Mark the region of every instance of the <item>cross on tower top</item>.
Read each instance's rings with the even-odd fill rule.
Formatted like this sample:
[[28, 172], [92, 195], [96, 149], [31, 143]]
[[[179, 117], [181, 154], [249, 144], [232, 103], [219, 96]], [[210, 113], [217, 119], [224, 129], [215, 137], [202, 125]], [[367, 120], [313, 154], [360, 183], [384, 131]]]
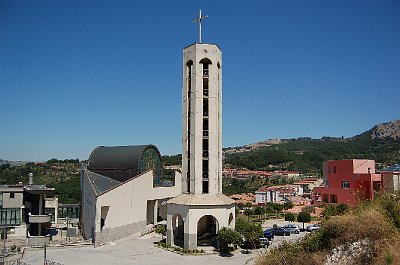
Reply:
[[196, 23], [198, 22], [199, 26], [199, 43], [203, 42], [201, 40], [201, 21], [206, 18], [208, 18], [208, 15], [202, 16], [201, 14], [201, 10], [199, 10], [199, 17], [191, 22]]

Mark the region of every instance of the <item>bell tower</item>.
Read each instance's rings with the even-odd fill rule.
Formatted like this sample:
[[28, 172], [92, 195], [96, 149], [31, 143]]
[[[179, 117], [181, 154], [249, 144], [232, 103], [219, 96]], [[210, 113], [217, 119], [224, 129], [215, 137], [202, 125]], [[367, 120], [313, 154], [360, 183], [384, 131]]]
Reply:
[[191, 249], [201, 246], [214, 244], [217, 233], [222, 227], [235, 228], [235, 202], [222, 193], [222, 62], [222, 54], [220, 49], [217, 45], [201, 43], [201, 21], [209, 16], [202, 16], [200, 9], [199, 17], [193, 21], [199, 24], [199, 41], [183, 49], [182, 103], [182, 193], [167, 202], [167, 243]]
[[193, 194], [216, 194], [222, 192], [222, 99], [222, 73], [221, 69], [222, 57], [221, 51], [216, 45], [210, 44], [195, 43], [187, 47], [183, 50], [183, 74], [182, 105], [182, 175], [186, 177], [185, 185], [183, 192]]

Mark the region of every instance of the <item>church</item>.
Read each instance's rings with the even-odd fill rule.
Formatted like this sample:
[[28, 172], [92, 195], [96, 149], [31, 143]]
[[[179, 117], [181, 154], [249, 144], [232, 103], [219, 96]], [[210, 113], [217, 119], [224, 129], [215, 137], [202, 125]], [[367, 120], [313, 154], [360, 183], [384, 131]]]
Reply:
[[199, 17], [195, 21], [199, 26], [199, 41], [183, 49], [182, 106], [182, 172], [176, 172], [172, 180], [163, 179], [160, 153], [154, 145], [132, 146], [97, 147], [92, 153], [87, 163], [82, 164], [81, 173], [82, 203], [82, 212], [81, 217], [83, 234], [86, 239], [92, 239], [95, 246], [140, 232], [145, 231], [147, 225], [155, 224], [161, 220], [167, 220], [167, 244], [193, 249], [207, 245], [215, 245], [217, 232], [223, 227], [234, 229], [235, 223], [235, 201], [222, 194], [222, 52], [216, 44], [206, 44], [201, 42], [201, 22], [208, 16], [202, 16], [200, 11]]
[[146, 233], [154, 224], [167, 218], [166, 201], [171, 198], [181, 193], [181, 175], [178, 171], [173, 178], [163, 177], [160, 152], [155, 145], [139, 145], [137, 146], [114, 146], [110, 147], [100, 146], [93, 150], [87, 162], [81, 164], [81, 181], [82, 201], [81, 222], [82, 234], [84, 238], [93, 242], [95, 246], [131, 235]]

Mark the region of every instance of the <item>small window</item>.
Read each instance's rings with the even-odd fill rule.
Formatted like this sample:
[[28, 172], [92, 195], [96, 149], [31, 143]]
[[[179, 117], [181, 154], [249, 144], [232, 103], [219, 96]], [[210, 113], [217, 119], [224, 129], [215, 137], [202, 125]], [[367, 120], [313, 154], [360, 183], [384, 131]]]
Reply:
[[335, 194], [331, 194], [330, 197], [330, 203], [337, 203], [337, 195]]
[[350, 184], [349, 181], [342, 181], [342, 188], [345, 189], [349, 189], [350, 188]]
[[13, 192], [10, 193], [10, 198], [15, 198], [15, 193]]
[[203, 194], [208, 194], [209, 192], [209, 182], [207, 181], [203, 181]]
[[206, 99], [203, 99], [203, 116], [207, 117], [208, 115], [209, 117], [208, 111], [209, 113], [209, 108], [208, 99], [204, 98]]
[[323, 202], [325, 203], [329, 203], [329, 194], [323, 194], [322, 199], [323, 197]]

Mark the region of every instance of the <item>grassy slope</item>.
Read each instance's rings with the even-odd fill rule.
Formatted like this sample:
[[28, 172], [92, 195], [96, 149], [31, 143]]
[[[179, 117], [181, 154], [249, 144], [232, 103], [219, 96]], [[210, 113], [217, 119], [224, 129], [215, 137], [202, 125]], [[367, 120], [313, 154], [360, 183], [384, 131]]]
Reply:
[[352, 209], [343, 215], [331, 217], [327, 220], [323, 221], [321, 230], [307, 236], [298, 242], [290, 244], [285, 244], [278, 248], [272, 250], [267, 254], [259, 258], [256, 263], [258, 265], [280, 264], [303, 265], [315, 265], [323, 264], [334, 248], [340, 246], [349, 246], [349, 244], [362, 240], [367, 240], [369, 243], [365, 254], [358, 256], [347, 264], [400, 264], [400, 202], [399, 197], [393, 197], [388, 194], [384, 194], [373, 202], [366, 202]]

